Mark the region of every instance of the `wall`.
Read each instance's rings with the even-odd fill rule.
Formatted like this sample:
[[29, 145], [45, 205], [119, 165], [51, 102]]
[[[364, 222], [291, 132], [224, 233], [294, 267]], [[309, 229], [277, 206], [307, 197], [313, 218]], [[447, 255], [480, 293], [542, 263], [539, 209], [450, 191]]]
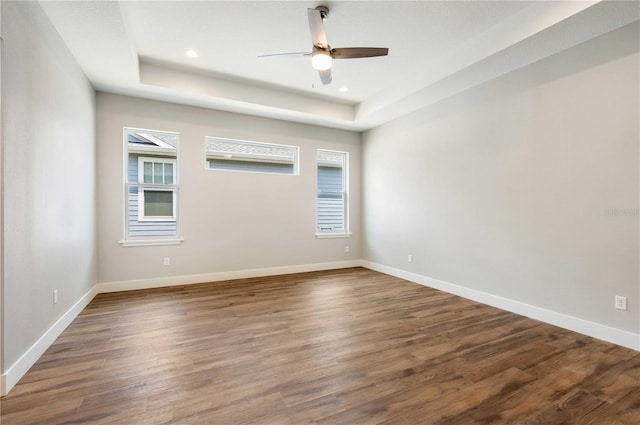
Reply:
[[[315, 268], [308, 265], [320, 264], [335, 266], [354, 264], [360, 257], [360, 133], [330, 129], [110, 94], [98, 93], [97, 101], [98, 177], [98, 279], [101, 291], [128, 288], [212, 280], [221, 273], [261, 269], [271, 269], [281, 271]], [[123, 237], [123, 130], [124, 126], [180, 132], [179, 161], [180, 190], [179, 205], [180, 234], [185, 239], [181, 245], [124, 247], [118, 243]], [[205, 170], [204, 136], [211, 136], [300, 146], [300, 175], [296, 176]], [[316, 152], [318, 148], [346, 151], [350, 153], [350, 208], [351, 238], [319, 239], [315, 237]], [[163, 266], [164, 257], [170, 257], [170, 266]], [[344, 252], [347, 244], [351, 252]], [[230, 277], [243, 275], [225, 274]]]
[[[363, 134], [363, 258], [374, 267], [516, 309], [537, 312], [539, 317], [553, 317], [556, 322], [606, 337], [608, 330], [616, 331], [630, 345], [640, 350], [639, 237], [639, 88], [638, 27], [635, 23]], [[629, 311], [614, 310], [614, 295], [623, 295], [629, 298]], [[413, 263], [408, 263], [407, 254], [413, 254]]]
[[[2, 113], [3, 244], [3, 344], [4, 367], [2, 371], [3, 391], [10, 388], [40, 354], [64, 324], [65, 313], [78, 307], [78, 302], [86, 297], [96, 283], [95, 180], [95, 92], [36, 2], [2, 2], [3, 69], [2, 74]], [[59, 302], [53, 303], [53, 289], [58, 289]]]
[[[2, 120], [3, 115], [2, 110], [3, 89], [2, 86], [3, 51], [3, 42], [0, 38], [0, 395], [4, 394], [5, 390], [4, 375], [5, 366], [4, 365], [4, 344], [3, 323], [5, 322], [3, 305], [4, 301], [4, 270], [3, 272], [4, 246], [3, 203], [3, 160], [4, 140]], [[2, 2], [0, 2], [0, 36], [4, 33], [2, 30]]]

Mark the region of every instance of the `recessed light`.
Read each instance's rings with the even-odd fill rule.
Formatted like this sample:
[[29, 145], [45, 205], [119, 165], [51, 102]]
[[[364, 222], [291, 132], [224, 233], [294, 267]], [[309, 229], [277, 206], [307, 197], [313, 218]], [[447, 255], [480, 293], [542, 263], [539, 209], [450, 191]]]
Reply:
[[341, 86], [339, 89], [340, 92], [346, 92], [348, 91], [348, 87], [346, 86]]
[[191, 58], [195, 58], [198, 57], [198, 53], [195, 50], [191, 49], [186, 49], [184, 53], [185, 55]]

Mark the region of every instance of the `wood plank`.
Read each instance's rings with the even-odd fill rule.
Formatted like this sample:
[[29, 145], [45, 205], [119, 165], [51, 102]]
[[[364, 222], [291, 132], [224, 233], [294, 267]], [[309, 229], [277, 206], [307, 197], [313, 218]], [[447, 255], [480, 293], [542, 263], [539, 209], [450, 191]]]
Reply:
[[0, 404], [0, 418], [2, 425], [111, 424], [322, 425], [511, 424], [640, 424], [640, 353], [369, 270], [356, 268], [97, 295]]

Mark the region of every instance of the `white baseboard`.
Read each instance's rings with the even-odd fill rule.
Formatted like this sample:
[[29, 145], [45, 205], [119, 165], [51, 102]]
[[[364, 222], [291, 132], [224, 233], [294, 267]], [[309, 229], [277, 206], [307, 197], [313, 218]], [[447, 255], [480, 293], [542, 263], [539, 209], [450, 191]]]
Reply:
[[0, 395], [5, 396], [56, 339], [98, 293], [102, 293], [152, 288], [268, 276], [347, 268], [360, 266], [390, 275], [512, 312], [580, 333], [636, 350], [640, 351], [640, 335], [570, 316], [531, 305], [414, 273], [363, 260], [345, 261], [256, 269], [167, 277], [116, 282], [108, 282], [98, 283], [79, 300], [4, 373], [0, 377]]
[[362, 264], [360, 260], [346, 261], [321, 263], [256, 269], [198, 274], [145, 279], [113, 282], [105, 282], [97, 284], [98, 293], [104, 293], [133, 290], [202, 283], [238, 279], [279, 275], [336, 269], [358, 267]]
[[178, 276], [115, 282], [98, 283], [78, 301], [7, 370], [4, 374], [0, 375], [0, 396], [6, 395], [66, 328], [90, 302], [97, 294], [102, 293], [162, 287], [256, 277], [260, 277], [336, 269], [355, 267], [360, 267], [360, 260], [321, 263], [235, 271]]
[[469, 288], [407, 271], [363, 260], [361, 266], [369, 269], [387, 274], [475, 301], [528, 317], [569, 330], [632, 349], [640, 351], [640, 334], [633, 333], [571, 316], [532, 305]]
[[0, 375], [0, 395], [5, 396], [53, 343], [68, 326], [89, 303], [94, 298], [97, 293], [97, 289], [95, 285], [83, 296], [48, 329], [18, 360], [10, 366], [4, 374]]

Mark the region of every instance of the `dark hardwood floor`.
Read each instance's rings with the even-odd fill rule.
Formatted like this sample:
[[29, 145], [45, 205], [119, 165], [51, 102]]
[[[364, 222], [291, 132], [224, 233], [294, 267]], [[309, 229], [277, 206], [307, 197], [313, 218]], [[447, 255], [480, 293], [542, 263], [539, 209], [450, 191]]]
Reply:
[[471, 424], [640, 424], [640, 353], [365, 269], [351, 269], [231, 281], [97, 296], [0, 404], [2, 425], [111, 424], [131, 425], [146, 424], [243, 424], [248, 425]]

